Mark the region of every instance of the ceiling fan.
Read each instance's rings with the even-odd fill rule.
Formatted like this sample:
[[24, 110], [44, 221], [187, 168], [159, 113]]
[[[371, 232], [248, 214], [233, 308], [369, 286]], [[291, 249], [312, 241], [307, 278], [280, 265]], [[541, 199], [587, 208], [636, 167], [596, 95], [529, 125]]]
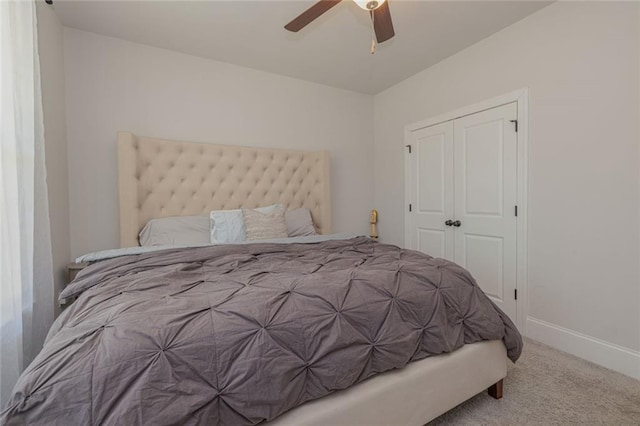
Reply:
[[[395, 35], [387, 0], [354, 0], [354, 2], [363, 9], [369, 11], [373, 23], [373, 27], [378, 44], [388, 40]], [[299, 31], [343, 0], [320, 0], [300, 15], [287, 24], [284, 28], [295, 33]]]

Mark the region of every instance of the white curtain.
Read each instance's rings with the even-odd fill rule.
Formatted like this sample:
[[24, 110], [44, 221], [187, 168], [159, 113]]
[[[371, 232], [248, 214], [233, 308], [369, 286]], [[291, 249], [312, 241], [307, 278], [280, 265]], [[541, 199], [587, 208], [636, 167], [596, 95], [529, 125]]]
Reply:
[[46, 177], [44, 158], [44, 133], [37, 39], [37, 24], [36, 7], [33, 1], [12, 1], [0, 0], [0, 372], [0, 404], [4, 406], [19, 375], [40, 349], [44, 336], [53, 318], [53, 282]]

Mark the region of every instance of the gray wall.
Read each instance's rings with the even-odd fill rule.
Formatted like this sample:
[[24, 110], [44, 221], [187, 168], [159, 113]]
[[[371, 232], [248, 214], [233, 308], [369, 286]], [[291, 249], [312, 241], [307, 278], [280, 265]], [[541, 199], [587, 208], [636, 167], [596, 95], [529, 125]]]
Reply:
[[640, 351], [639, 204], [639, 95], [640, 87], [639, 4], [632, 2], [557, 2], [375, 96], [375, 203], [380, 212], [380, 231], [383, 241], [403, 245], [404, 227], [404, 126], [525, 87], [530, 89], [528, 260], [529, 306], [527, 332], [546, 343], [552, 344], [573, 341], [577, 344], [562, 348], [586, 357], [601, 349], [603, 359], [640, 376]]
[[333, 232], [350, 231], [366, 232], [369, 212], [373, 204], [373, 100], [371, 96], [232, 65], [72, 29], [65, 28], [65, 48], [69, 158], [71, 237], [71, 255], [76, 256], [92, 251], [119, 247], [117, 183], [116, 131], [130, 131], [142, 135], [176, 140], [311, 150], [329, 150], [331, 157]]

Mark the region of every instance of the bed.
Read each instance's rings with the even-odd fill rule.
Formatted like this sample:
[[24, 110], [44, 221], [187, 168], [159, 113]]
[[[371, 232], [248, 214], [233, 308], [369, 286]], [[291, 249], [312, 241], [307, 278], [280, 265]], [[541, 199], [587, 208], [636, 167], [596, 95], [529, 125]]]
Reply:
[[[81, 272], [60, 297], [79, 297], [54, 323], [41, 353], [21, 376], [1, 417], [3, 423], [153, 424], [386, 425], [422, 425], [485, 389], [500, 399], [508, 360], [517, 360], [523, 342], [510, 320], [485, 297], [469, 273], [455, 264], [360, 237], [345, 239], [331, 238], [330, 172], [328, 153], [254, 148], [169, 141], [118, 133], [121, 246], [129, 251], [97, 261]], [[224, 246], [174, 247], [151, 252], [137, 249], [139, 230], [151, 219], [173, 216], [202, 215], [217, 209], [252, 208], [278, 202], [289, 208], [308, 207], [320, 235], [315, 241], [288, 243], [275, 241]]]

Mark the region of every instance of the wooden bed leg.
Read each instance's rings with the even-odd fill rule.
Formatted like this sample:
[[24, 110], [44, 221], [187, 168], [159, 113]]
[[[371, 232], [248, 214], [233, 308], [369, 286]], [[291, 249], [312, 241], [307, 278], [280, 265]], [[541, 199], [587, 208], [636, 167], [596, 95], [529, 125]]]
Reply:
[[503, 379], [499, 380], [499, 381], [488, 388], [488, 394], [492, 397], [496, 399], [501, 399], [503, 396]]

